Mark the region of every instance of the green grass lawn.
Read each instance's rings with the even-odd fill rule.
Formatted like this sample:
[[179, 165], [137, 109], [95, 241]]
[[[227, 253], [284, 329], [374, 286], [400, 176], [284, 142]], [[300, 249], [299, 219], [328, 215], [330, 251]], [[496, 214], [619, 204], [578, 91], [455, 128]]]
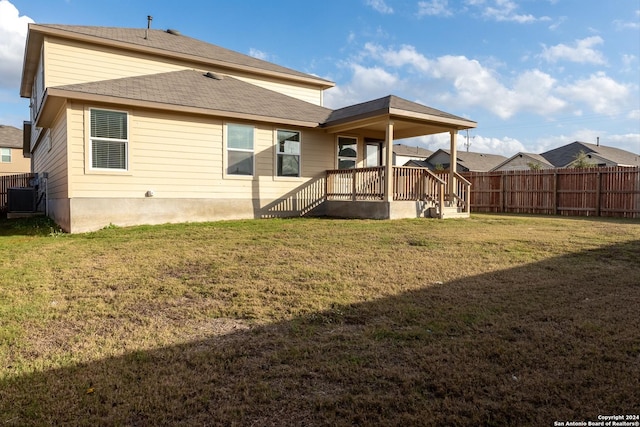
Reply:
[[599, 414], [636, 414], [640, 412], [640, 222], [627, 220], [493, 215], [475, 215], [469, 220], [407, 220], [385, 221], [308, 219], [240, 221], [106, 229], [82, 235], [64, 235], [44, 219], [12, 221], [0, 220], [0, 425], [452, 425], [553, 425], [554, 421], [596, 420]]

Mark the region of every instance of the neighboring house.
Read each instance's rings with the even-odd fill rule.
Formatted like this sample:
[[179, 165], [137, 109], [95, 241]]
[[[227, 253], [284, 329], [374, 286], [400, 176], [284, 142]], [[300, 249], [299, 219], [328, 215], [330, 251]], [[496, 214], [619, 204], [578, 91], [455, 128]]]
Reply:
[[423, 161], [434, 152], [420, 147], [414, 146], [408, 146], [404, 144], [394, 144], [393, 149], [393, 164], [397, 166], [401, 166], [405, 165], [412, 160]]
[[[458, 131], [475, 127], [476, 122], [390, 95], [386, 97], [335, 110], [323, 107], [323, 92], [335, 83], [184, 36], [175, 31], [60, 25], [29, 24], [20, 92], [22, 97], [31, 98], [31, 121], [25, 123], [25, 151], [30, 153], [34, 170], [46, 181], [46, 212], [69, 233], [95, 230], [110, 224], [125, 225], [318, 214], [349, 217], [393, 218], [416, 215], [416, 204], [444, 200], [440, 195], [422, 195], [405, 189], [401, 195], [393, 184], [392, 140], [449, 132], [452, 150], [456, 148]], [[456, 176], [450, 174], [450, 199], [469, 204], [454, 193]], [[340, 174], [339, 169], [354, 169], [354, 173]], [[440, 217], [444, 217], [444, 205], [440, 204]], [[405, 179], [422, 180], [417, 174]], [[356, 183], [356, 172], [364, 178]]]
[[31, 160], [23, 155], [23, 132], [19, 129], [6, 125], [0, 125], [0, 176], [13, 175], [31, 172]]
[[541, 155], [532, 153], [520, 152], [493, 168], [491, 171], [529, 170], [538, 169], [551, 169], [555, 167]]
[[[457, 165], [456, 170], [459, 172], [484, 172], [489, 171], [507, 159], [505, 156], [464, 151], [457, 154]], [[426, 162], [436, 169], [441, 169], [449, 170], [451, 163], [450, 150], [439, 149], [426, 159]]]
[[632, 167], [636, 167], [640, 166], [640, 155], [624, 150], [613, 147], [577, 141], [571, 143], [545, 152], [538, 155], [527, 153], [518, 153], [493, 169], [497, 171], [508, 170], [527, 170], [531, 169], [531, 164], [539, 164], [541, 169], [560, 168], [568, 168], [573, 167], [580, 153], [584, 153], [586, 162], [594, 167], [613, 167], [617, 166]]

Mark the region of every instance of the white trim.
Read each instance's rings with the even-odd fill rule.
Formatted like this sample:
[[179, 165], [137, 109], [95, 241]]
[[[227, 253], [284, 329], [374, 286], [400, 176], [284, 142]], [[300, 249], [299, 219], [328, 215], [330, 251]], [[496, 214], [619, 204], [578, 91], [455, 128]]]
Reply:
[[[280, 128], [274, 128], [274, 150], [275, 154], [274, 163], [274, 177], [280, 180], [285, 179], [294, 179], [296, 180], [302, 177], [302, 156], [303, 134], [300, 130]], [[284, 153], [279, 153], [279, 148], [278, 131], [289, 132], [296, 132], [299, 136], [299, 153], [297, 154], [298, 158], [298, 175], [294, 176], [278, 175], [278, 160], [281, 155], [294, 155], [296, 154]]]
[[[225, 122], [223, 124], [223, 178], [236, 179], [252, 180], [257, 176], [256, 172], [256, 126], [252, 124], [248, 124], [235, 122]], [[228, 129], [229, 125], [246, 127], [250, 127], [252, 130], [253, 139], [252, 144], [252, 150], [235, 148], [229, 149], [228, 144]], [[252, 155], [252, 175], [236, 174], [232, 174], [228, 173], [229, 164], [228, 151], [251, 153]]]
[[[336, 135], [335, 144], [335, 168], [339, 170], [340, 155], [339, 157], [340, 147], [339, 149], [340, 138], [343, 138], [355, 140], [356, 148], [356, 152], [355, 163], [354, 167], [357, 169], [360, 156], [359, 153], [360, 142], [358, 136], [346, 135], [342, 135], [338, 134], [340, 135]], [[350, 159], [350, 157], [343, 157], [346, 159]]]
[[[116, 173], [129, 172], [130, 168], [130, 135], [131, 131], [130, 126], [130, 112], [125, 110], [119, 110], [106, 108], [92, 107], [88, 107], [86, 110], [87, 123], [86, 130], [88, 143], [87, 146], [87, 170], [94, 172]], [[91, 110], [107, 111], [109, 112], [124, 113], [126, 116], [127, 124], [127, 138], [125, 139], [91, 137]], [[125, 169], [113, 168], [101, 168], [93, 167], [93, 152], [92, 148], [94, 139], [97, 141], [104, 141], [123, 142], [125, 145]]]

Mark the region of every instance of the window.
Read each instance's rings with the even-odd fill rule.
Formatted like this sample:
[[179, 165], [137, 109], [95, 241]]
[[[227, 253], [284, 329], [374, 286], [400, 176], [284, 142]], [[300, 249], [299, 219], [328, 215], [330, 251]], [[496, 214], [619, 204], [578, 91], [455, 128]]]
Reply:
[[348, 169], [356, 167], [357, 153], [357, 138], [349, 137], [338, 137], [338, 169]]
[[252, 176], [254, 171], [254, 128], [247, 125], [227, 124], [227, 175], [237, 175]]
[[300, 157], [301, 149], [300, 132], [283, 130], [277, 130], [277, 176], [290, 177], [300, 177]]
[[128, 132], [128, 116], [126, 112], [90, 109], [90, 143], [91, 169], [127, 170]]
[[0, 153], [1, 159], [0, 161], [3, 163], [11, 163], [11, 148], [0, 148]]

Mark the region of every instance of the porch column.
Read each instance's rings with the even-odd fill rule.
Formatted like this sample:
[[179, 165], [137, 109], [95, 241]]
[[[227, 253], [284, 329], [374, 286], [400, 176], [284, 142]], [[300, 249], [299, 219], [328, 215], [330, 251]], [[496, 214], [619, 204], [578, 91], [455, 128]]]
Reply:
[[393, 201], [393, 128], [394, 124], [390, 119], [387, 124], [386, 130], [385, 141], [385, 177], [384, 200], [388, 202]]
[[452, 202], [455, 201], [454, 197], [456, 193], [456, 180], [455, 175], [457, 164], [457, 131], [450, 131], [450, 165], [449, 182], [448, 180], [450, 199]]

